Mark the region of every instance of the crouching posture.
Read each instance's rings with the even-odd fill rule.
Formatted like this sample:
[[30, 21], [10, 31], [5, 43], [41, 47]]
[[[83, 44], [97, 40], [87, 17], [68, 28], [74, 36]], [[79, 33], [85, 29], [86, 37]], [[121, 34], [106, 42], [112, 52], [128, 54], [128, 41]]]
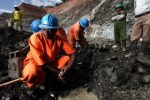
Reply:
[[[34, 34], [29, 38], [29, 42], [30, 50], [27, 55], [26, 59], [24, 61], [24, 68], [22, 74], [22, 79], [25, 84], [29, 87], [31, 88], [36, 85], [44, 85], [46, 81], [46, 74], [47, 76], [45, 69], [46, 67], [46, 70], [50, 70], [56, 72], [58, 77], [61, 79], [62, 79], [63, 75], [69, 70], [74, 60], [74, 55], [75, 51], [71, 46], [66, 39], [62, 38], [61, 36], [56, 34], [57, 33], [62, 31], [58, 31], [59, 27], [58, 25], [58, 21], [56, 17], [50, 14], [46, 14], [42, 19], [41, 23], [39, 27], [42, 29], [41, 31]], [[65, 55], [61, 56], [62, 57], [57, 58], [58, 53], [63, 50], [65, 51]], [[51, 76], [50, 76], [48, 77], [53, 77]]]
[[88, 19], [84, 18], [81, 18], [78, 22], [72, 25], [69, 30], [68, 39], [69, 42], [72, 46], [73, 47], [75, 48], [76, 44], [77, 41], [81, 47], [86, 46], [88, 44], [86, 39], [84, 35], [85, 32], [83, 31], [89, 26], [89, 22]]

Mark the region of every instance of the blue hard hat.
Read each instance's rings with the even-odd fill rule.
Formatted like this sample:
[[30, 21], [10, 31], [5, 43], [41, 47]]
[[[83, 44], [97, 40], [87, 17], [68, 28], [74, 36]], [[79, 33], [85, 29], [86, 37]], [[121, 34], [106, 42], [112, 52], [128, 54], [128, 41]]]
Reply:
[[87, 18], [81, 18], [79, 21], [80, 25], [84, 28], [87, 28], [89, 26], [89, 22]]
[[33, 32], [37, 32], [41, 30], [41, 28], [39, 28], [40, 23], [41, 25], [41, 20], [39, 19], [34, 20], [31, 24], [31, 28]]
[[46, 14], [42, 19], [41, 25], [38, 26], [42, 29], [58, 29], [59, 27], [57, 18], [53, 15], [51, 14]]

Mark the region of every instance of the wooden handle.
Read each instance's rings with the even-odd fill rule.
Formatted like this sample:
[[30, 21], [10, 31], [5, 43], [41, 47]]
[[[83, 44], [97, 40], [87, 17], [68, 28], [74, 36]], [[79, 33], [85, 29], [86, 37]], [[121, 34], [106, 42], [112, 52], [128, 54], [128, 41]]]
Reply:
[[1, 87], [8, 85], [9, 85], [16, 82], [21, 81], [22, 78], [18, 78], [16, 79], [15, 79], [11, 81], [0, 84], [0, 88]]

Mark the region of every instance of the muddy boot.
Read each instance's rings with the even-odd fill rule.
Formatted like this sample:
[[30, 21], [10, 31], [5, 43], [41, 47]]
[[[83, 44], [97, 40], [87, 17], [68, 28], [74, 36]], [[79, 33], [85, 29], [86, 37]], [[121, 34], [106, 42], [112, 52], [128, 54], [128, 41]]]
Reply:
[[140, 55], [139, 53], [140, 57], [142, 55], [146, 55], [146, 51], [148, 44], [146, 41], [143, 41], [141, 44], [140, 51]]
[[128, 58], [129, 57], [137, 55], [137, 42], [132, 42], [130, 46], [130, 52], [126, 55], [124, 56]]
[[122, 43], [122, 51], [125, 52], [126, 50], [126, 40], [123, 40]]

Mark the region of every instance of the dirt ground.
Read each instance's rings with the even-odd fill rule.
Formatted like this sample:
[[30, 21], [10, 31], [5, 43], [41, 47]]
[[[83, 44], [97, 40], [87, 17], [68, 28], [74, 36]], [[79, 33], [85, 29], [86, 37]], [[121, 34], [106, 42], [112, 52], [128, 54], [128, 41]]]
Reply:
[[[89, 39], [89, 46], [85, 48], [78, 48], [78, 51], [76, 55], [76, 59], [74, 65], [73, 63], [72, 69], [65, 77], [66, 83], [64, 84], [59, 81], [54, 79], [55, 80], [51, 81], [49, 87], [48, 92], [44, 93], [43, 97], [39, 100], [87, 100], [85, 95], [85, 98], [77, 98], [74, 96], [69, 96], [71, 97], [65, 99], [65, 97], [67, 97], [71, 94], [75, 95], [77, 93], [81, 93], [79, 92], [72, 92], [78, 90], [82, 91], [81, 94], [87, 95], [88, 98], [92, 98], [94, 100], [107, 100], [149, 100], [150, 98], [150, 84], [149, 86], [150, 78], [149, 59], [145, 58], [145, 57], [135, 56], [128, 58], [125, 57], [125, 55], [129, 51], [125, 52], [119, 51], [121, 50], [116, 51], [112, 48], [113, 44], [113, 41], [98, 38], [98, 39]], [[11, 84], [11, 85], [0, 88], [0, 96], [1, 100], [38, 100], [36, 99], [38, 98], [34, 99], [30, 94], [30, 90], [26, 88], [26, 86], [21, 82], [16, 82], [18, 83]], [[8, 72], [6, 63], [3, 62], [7, 62], [7, 57], [0, 56], [0, 61], [1, 65], [0, 72], [0, 81], [1, 83], [6, 81], [11, 80], [8, 76]], [[38, 96], [44, 92], [42, 92], [37, 90], [37, 92]], [[54, 94], [54, 98], [52, 94], [52, 92]], [[149, 57], [148, 54], [146, 57]]]

